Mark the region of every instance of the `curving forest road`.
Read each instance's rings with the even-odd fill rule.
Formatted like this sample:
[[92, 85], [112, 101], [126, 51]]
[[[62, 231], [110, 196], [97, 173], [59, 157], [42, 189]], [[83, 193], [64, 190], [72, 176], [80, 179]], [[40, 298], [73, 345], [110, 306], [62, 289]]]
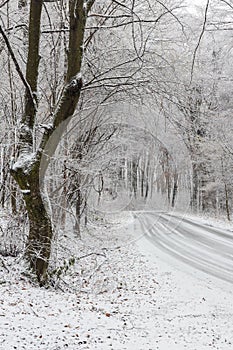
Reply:
[[229, 282], [233, 282], [233, 232], [229, 230], [217, 228], [177, 215], [163, 212], [141, 212], [139, 215], [133, 214], [139, 221], [142, 231], [148, 240], [159, 249], [168, 254], [180, 260], [185, 263], [202, 271]]

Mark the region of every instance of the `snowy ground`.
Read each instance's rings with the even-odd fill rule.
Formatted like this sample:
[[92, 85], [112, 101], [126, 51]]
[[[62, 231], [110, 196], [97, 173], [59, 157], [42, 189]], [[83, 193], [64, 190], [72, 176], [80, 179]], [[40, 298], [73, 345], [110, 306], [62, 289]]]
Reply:
[[[135, 226], [131, 216], [123, 215], [115, 220], [114, 228], [104, 222], [86, 234], [81, 241], [71, 241], [71, 247], [76, 249], [76, 258], [80, 257], [77, 263], [54, 289], [39, 288], [29, 282], [27, 277], [23, 274], [24, 266], [20, 258], [1, 258], [0, 267], [0, 350], [22, 349], [33, 350], [83, 349], [144, 350], [178, 350], [233, 349], [233, 309], [232, 286], [226, 283], [185, 267], [155, 250], [153, 246], [141, 235], [140, 228]], [[66, 242], [62, 240], [58, 243], [65, 246]]]

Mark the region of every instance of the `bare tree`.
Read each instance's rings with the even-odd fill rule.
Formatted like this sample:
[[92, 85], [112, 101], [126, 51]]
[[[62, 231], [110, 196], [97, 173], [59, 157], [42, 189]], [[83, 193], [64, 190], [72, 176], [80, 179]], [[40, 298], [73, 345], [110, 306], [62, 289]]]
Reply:
[[81, 67], [82, 63], [85, 28], [88, 14], [94, 2], [95, 1], [69, 1], [69, 47], [67, 55], [67, 69], [65, 85], [57, 108], [54, 112], [52, 125], [45, 128], [39, 147], [36, 147], [34, 137], [36, 121], [36, 117], [38, 109], [38, 79], [40, 58], [41, 20], [43, 4], [43, 0], [31, 0], [30, 7], [28, 50], [26, 66], [26, 75], [25, 78], [18, 64], [5, 32], [1, 27], [1, 32], [22, 81], [25, 87], [25, 93], [24, 112], [21, 121], [19, 136], [19, 144], [18, 159], [12, 168], [12, 174], [19, 186], [23, 194], [29, 219], [30, 230], [26, 246], [26, 255], [30, 263], [31, 268], [35, 271], [37, 277], [40, 284], [46, 283], [47, 275], [47, 271], [51, 249], [52, 236], [53, 232], [51, 220], [47, 212], [41, 191], [40, 165], [42, 156], [45, 150], [51, 155], [55, 150], [59, 141], [59, 137], [54, 141], [49, 150], [46, 146], [48, 139], [56, 129], [61, 136], [62, 132], [60, 127], [63, 122], [68, 123], [69, 119], [73, 114], [78, 103], [82, 86]]
[[[11, 172], [20, 189], [24, 199], [29, 219], [29, 233], [26, 245], [26, 256], [41, 285], [46, 282], [53, 235], [53, 225], [44, 199], [43, 188], [43, 180], [50, 161], [72, 117], [77, 116], [79, 111], [88, 107], [115, 101], [123, 98], [136, 99], [141, 94], [142, 88], [146, 83], [144, 76], [140, 77], [140, 72], [144, 67], [143, 58], [146, 52], [146, 45], [158, 22], [172, 12], [160, 2], [155, 12], [149, 2], [130, 1], [122, 2], [111, 0], [105, 2], [90, 0], [73, 0], [58, 2], [38, 0], [31, 0], [29, 8], [29, 22], [16, 24], [21, 28], [28, 28], [28, 46], [23, 48], [27, 55], [25, 68], [22, 68], [24, 61], [24, 54], [15, 50], [9, 35], [14, 28], [6, 24], [0, 26], [0, 33], [19, 77], [21, 86], [26, 91], [23, 102], [24, 108], [18, 131], [18, 147], [16, 157], [16, 162], [12, 165]], [[122, 52], [118, 44], [123, 39], [124, 43]], [[26, 1], [21, 1], [19, 5], [25, 9]], [[124, 38], [120, 38], [119, 33], [123, 27]], [[102, 50], [96, 51], [96, 47], [102, 46]], [[47, 59], [52, 69], [48, 69]], [[86, 81], [81, 78], [84, 72]], [[113, 54], [112, 58], [109, 54], [109, 49]]]

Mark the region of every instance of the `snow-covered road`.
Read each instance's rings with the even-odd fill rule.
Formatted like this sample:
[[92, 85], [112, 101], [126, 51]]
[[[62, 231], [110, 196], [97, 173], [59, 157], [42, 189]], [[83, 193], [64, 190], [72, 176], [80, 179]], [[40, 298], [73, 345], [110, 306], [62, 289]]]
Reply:
[[229, 230], [220, 228], [215, 228], [205, 224], [174, 214], [170, 214], [162, 212], [147, 212], [139, 213], [139, 212], [134, 215], [139, 220], [142, 231], [146, 236], [157, 248], [161, 249], [168, 254], [195, 268], [229, 282], [233, 282], [233, 232]]

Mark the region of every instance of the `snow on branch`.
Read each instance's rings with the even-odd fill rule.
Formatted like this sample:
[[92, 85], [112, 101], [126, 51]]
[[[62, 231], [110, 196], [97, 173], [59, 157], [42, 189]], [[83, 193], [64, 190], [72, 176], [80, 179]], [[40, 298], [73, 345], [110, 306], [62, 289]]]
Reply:
[[80, 91], [83, 85], [83, 82], [81, 73], [79, 72], [76, 76], [72, 78], [70, 82], [66, 85], [66, 90], [68, 94], [75, 94]]
[[39, 124], [38, 127], [45, 130], [45, 131], [50, 132], [53, 128], [53, 127], [52, 123], [48, 123], [50, 124]]
[[25, 174], [29, 173], [29, 172], [31, 168], [35, 163], [36, 159], [36, 153], [34, 152], [30, 153], [22, 152], [19, 157], [17, 161], [12, 165], [11, 169], [13, 172], [17, 172], [18, 170], [22, 170]]

